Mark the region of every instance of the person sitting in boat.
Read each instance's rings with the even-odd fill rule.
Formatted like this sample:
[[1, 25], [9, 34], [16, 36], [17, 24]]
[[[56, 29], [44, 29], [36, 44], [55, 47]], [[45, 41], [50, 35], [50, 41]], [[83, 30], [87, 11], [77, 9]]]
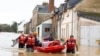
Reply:
[[23, 33], [15, 40], [18, 40], [18, 44], [19, 42], [18, 47], [20, 48], [24, 48], [25, 44], [24, 42], [26, 37], [25, 36]]
[[51, 46], [60, 45], [60, 41], [58, 40], [51, 41], [48, 39], [48, 35], [47, 37], [45, 37], [43, 42], [42, 43], [42, 47], [47, 47]]
[[46, 36], [43, 40], [44, 40], [42, 43], [42, 47], [48, 47], [48, 46], [51, 42], [51, 40], [50, 42]]
[[73, 35], [72, 34], [68, 40], [67, 38], [67, 41], [62, 45], [66, 45], [67, 49], [66, 47], [66, 53], [75, 53], [75, 46], [77, 51], [78, 51], [78, 46], [76, 42], [76, 38], [75, 40]]
[[33, 49], [35, 45], [35, 39], [32, 34], [31, 32], [30, 35], [29, 33], [25, 40], [26, 46], [26, 51], [31, 52], [33, 52], [35, 50]]
[[53, 38], [52, 34], [51, 32], [48, 38], [49, 41], [54, 41], [54, 36]]

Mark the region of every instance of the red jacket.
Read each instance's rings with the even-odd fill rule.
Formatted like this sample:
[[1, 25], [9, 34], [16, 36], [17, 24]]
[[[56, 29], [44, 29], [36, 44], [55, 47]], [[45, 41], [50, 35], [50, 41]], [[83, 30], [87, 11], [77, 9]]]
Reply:
[[24, 36], [20, 36], [19, 39], [19, 43], [24, 44], [25, 38]]
[[66, 45], [67, 49], [75, 49], [76, 44], [76, 40], [73, 38], [71, 38], [67, 40], [67, 44]]
[[31, 37], [33, 38], [29, 37], [28, 36], [26, 43], [26, 45], [35, 45], [35, 38]]

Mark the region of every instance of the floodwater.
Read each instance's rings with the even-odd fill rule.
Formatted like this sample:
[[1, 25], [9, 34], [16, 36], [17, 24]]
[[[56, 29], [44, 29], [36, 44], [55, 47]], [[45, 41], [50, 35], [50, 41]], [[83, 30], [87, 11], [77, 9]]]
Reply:
[[100, 56], [100, 47], [96, 47], [84, 46], [80, 46], [79, 51], [80, 52], [75, 54], [71, 54], [65, 53], [65, 51], [64, 49], [62, 53], [40, 53], [35, 51], [34, 53], [32, 52], [26, 52], [25, 49], [20, 49], [20, 51], [17, 47], [17, 44], [15, 47], [11, 47], [12, 43], [12, 41], [10, 40], [15, 39], [19, 36], [19, 34], [11, 33], [0, 33], [0, 56]]

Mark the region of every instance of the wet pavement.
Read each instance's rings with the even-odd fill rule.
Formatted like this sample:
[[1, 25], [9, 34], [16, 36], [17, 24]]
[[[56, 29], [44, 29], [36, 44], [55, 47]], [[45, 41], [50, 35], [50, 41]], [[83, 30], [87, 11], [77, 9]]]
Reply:
[[[17, 48], [17, 44], [15, 47], [11, 47], [12, 41], [11, 40], [15, 38], [16, 38], [14, 34], [13, 34], [12, 38], [10, 35], [12, 34], [6, 36], [4, 33], [4, 35], [0, 33], [0, 56], [100, 56], [100, 47], [96, 47], [84, 46], [80, 46], [79, 50], [79, 54], [75, 53], [77, 54], [69, 54], [64, 52], [66, 51], [64, 51], [61, 53], [45, 53], [33, 52], [35, 53], [31, 52], [26, 52], [25, 49], [18, 50], [20, 49]], [[17, 35], [16, 34], [16, 36], [17, 36]]]

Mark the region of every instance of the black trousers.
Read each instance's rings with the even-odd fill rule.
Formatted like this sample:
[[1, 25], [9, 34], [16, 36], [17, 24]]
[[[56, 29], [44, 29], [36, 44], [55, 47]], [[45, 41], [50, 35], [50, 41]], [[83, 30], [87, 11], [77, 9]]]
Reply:
[[40, 46], [41, 48], [42, 44], [42, 43], [38, 41], [36, 43], [35, 41], [35, 46]]
[[75, 53], [75, 49], [68, 49], [67, 48], [66, 53]]
[[34, 46], [32, 45], [26, 45], [26, 50], [29, 52], [34, 52]]
[[24, 48], [25, 44], [19, 43], [19, 47], [18, 45], [19, 48]]

